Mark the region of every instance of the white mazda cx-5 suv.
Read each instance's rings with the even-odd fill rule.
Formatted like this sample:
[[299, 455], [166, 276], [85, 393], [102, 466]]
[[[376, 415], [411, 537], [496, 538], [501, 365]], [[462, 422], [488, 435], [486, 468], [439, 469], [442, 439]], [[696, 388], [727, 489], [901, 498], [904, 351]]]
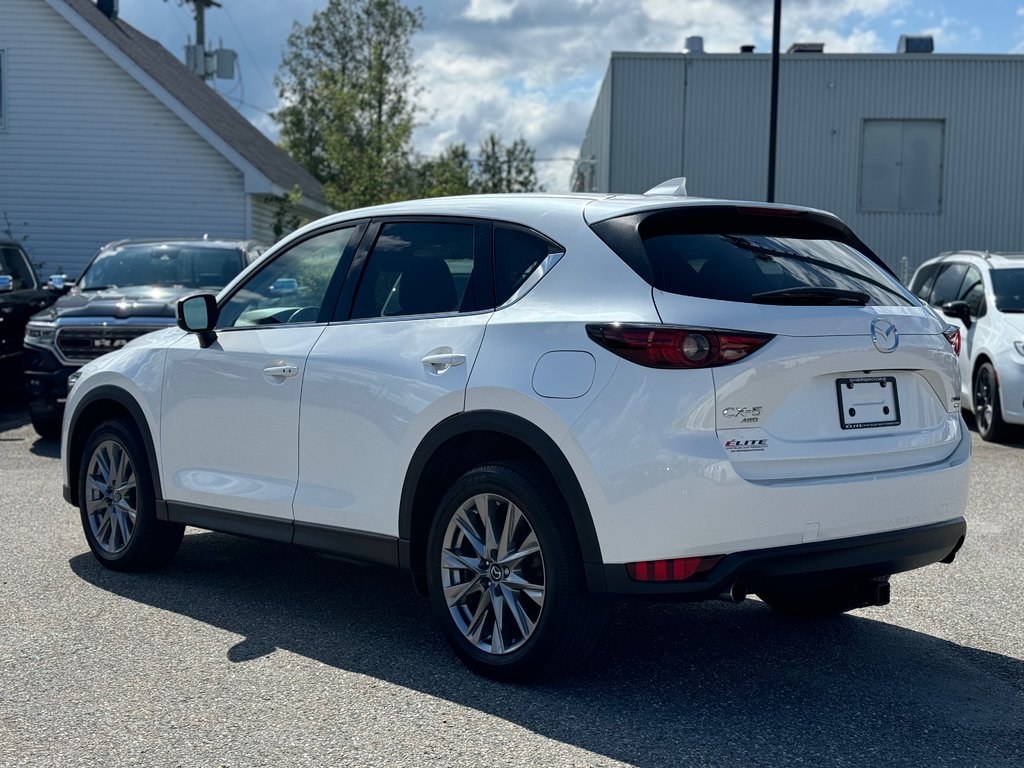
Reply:
[[446, 639], [466, 665], [488, 676], [513, 680], [568, 667], [595, 643], [608, 599], [741, 600], [749, 591], [781, 611], [818, 615], [889, 602], [889, 575], [952, 559], [964, 540], [970, 440], [961, 420], [957, 333], [912, 295], [839, 219], [817, 210], [659, 195], [596, 195], [479, 195], [400, 203], [336, 214], [305, 227], [279, 243], [219, 293], [181, 299], [177, 327], [147, 335], [81, 369], [71, 382], [61, 440], [66, 500], [80, 508], [85, 537], [100, 563], [122, 571], [159, 567], [176, 553], [185, 525], [279, 541], [407, 569], [429, 599]]

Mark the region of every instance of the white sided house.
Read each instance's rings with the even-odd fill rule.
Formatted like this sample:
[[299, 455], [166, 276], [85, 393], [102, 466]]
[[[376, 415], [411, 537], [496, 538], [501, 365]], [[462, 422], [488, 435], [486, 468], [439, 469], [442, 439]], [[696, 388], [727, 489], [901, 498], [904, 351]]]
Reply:
[[274, 241], [273, 227], [281, 197], [297, 185], [303, 197], [295, 213], [309, 220], [330, 212], [317, 181], [158, 43], [116, 17], [110, 18], [90, 0], [0, 0], [0, 235], [24, 239], [31, 255], [51, 272], [59, 269], [76, 276], [101, 244], [124, 237], [203, 236]]

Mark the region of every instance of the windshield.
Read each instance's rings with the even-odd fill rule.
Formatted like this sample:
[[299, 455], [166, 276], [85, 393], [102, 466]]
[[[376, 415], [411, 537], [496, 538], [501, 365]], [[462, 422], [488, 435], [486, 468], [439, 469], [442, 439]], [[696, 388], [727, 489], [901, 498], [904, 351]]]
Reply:
[[221, 289], [242, 269], [244, 262], [240, 249], [172, 244], [150, 244], [145, 245], [128, 245], [101, 253], [90, 265], [76, 285], [83, 290], [96, 290], [112, 287], [144, 286]]
[[1024, 312], [1024, 268], [1010, 268], [1008, 269], [994, 269], [990, 272], [997, 309], [1003, 312]]

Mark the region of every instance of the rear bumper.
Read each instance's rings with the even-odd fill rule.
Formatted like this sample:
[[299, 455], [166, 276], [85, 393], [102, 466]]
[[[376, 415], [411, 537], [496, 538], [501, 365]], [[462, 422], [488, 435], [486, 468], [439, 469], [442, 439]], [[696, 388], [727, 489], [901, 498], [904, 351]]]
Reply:
[[767, 588], [797, 591], [859, 581], [911, 570], [938, 562], [950, 562], [963, 543], [966, 533], [966, 521], [961, 517], [949, 521], [905, 529], [841, 539], [733, 553], [726, 556], [712, 569], [698, 578], [675, 582], [640, 582], [630, 579], [623, 564], [603, 565], [604, 594], [617, 599], [641, 599], [695, 601], [713, 598], [727, 593], [737, 581], [750, 593]]

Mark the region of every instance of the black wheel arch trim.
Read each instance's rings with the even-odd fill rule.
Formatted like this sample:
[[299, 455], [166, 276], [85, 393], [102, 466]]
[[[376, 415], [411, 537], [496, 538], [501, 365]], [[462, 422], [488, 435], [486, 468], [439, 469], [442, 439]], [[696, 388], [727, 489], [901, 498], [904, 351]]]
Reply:
[[493, 432], [516, 439], [534, 451], [548, 467], [560, 492], [565, 500], [575, 528], [589, 588], [593, 591], [604, 591], [604, 575], [600, 545], [588, 503], [577, 478], [567, 458], [551, 437], [538, 427], [520, 416], [500, 411], [480, 410], [459, 413], [436, 425], [421, 441], [408, 466], [402, 490], [399, 511], [399, 531], [400, 565], [411, 570], [411, 544], [415, 493], [427, 464], [438, 449], [450, 439], [471, 432]]
[[[156, 500], [163, 499], [157, 454], [148, 422], [141, 407], [135, 399], [123, 389], [112, 385], [101, 385], [87, 393], [78, 403], [69, 423], [68, 432], [68, 451], [77, 437], [78, 421], [87, 408], [99, 400], [111, 400], [126, 409], [135, 423], [144, 444], [152, 478]], [[71, 466], [69, 457], [69, 486], [64, 498], [74, 506], [78, 506], [77, 468]], [[83, 445], [88, 436], [81, 436], [79, 442]]]

